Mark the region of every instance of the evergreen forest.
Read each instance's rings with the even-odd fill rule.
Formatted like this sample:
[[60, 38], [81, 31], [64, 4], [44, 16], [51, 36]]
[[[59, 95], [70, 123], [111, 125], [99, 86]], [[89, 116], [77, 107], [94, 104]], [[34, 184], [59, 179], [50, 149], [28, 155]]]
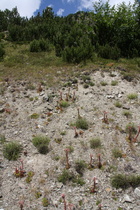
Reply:
[[89, 12], [80, 11], [74, 14], [70, 14], [64, 17], [60, 17], [54, 14], [53, 10], [50, 6], [43, 10], [42, 14], [39, 13], [35, 16], [33, 16], [29, 19], [24, 17], [20, 17], [17, 8], [13, 8], [11, 11], [7, 9], [4, 11], [0, 11], [0, 59], [2, 60], [6, 54], [3, 40], [13, 43], [20, 44], [28, 44], [30, 52], [48, 52], [54, 51], [56, 56], [61, 58], [64, 62], [77, 64], [81, 62], [86, 63], [87, 60], [93, 60], [95, 56], [107, 59], [117, 60], [120, 58], [133, 58], [140, 57], [140, 6], [137, 0], [134, 4], [129, 3], [129, 5], [122, 3], [116, 7], [114, 6], [110, 6], [109, 2], [105, 3], [99, 0], [98, 2], [93, 3], [93, 10]]

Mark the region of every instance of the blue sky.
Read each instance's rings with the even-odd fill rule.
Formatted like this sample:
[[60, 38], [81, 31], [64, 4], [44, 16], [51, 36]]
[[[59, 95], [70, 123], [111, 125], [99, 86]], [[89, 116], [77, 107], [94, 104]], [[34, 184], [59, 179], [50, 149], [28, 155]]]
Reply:
[[[59, 16], [65, 16], [71, 13], [75, 13], [80, 10], [89, 11], [93, 9], [93, 2], [97, 1], [99, 0], [0, 0], [0, 10], [2, 10], [2, 11], [6, 9], [12, 10], [12, 8], [17, 7], [20, 14], [20, 16], [28, 17], [29, 18], [33, 15], [37, 13], [38, 10], [41, 13], [43, 9], [44, 9], [48, 6], [50, 6], [52, 7], [55, 14]], [[110, 5], [116, 5], [121, 3], [124, 1], [127, 5], [130, 1], [130, 0], [111, 0], [109, 1]], [[131, 2], [132, 3], [134, 3], [135, 0], [131, 0]], [[107, 0], [101, 0], [104, 2]]]

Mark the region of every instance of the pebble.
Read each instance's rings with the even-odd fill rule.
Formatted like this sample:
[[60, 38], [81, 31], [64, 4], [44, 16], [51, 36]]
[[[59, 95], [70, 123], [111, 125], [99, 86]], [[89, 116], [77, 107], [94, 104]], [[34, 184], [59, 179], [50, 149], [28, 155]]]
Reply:
[[132, 201], [129, 196], [130, 195], [125, 194], [123, 200], [123, 202], [127, 202], [132, 203]]
[[134, 191], [135, 194], [140, 197], [140, 189], [138, 188], [137, 187]]

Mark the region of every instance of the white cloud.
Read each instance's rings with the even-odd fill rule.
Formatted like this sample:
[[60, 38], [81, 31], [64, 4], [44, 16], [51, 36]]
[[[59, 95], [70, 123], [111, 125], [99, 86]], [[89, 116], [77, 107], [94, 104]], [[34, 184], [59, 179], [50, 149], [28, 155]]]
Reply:
[[51, 4], [47, 6], [53, 8], [54, 6], [55, 5]]
[[36, 10], [39, 9], [40, 3], [41, 5], [41, 0], [0, 0], [0, 10], [2, 10], [2, 11], [6, 9], [12, 10], [15, 7], [17, 7], [18, 11], [21, 17], [22, 16], [27, 16], [28, 18], [31, 17]]
[[[78, 6], [78, 10], [87, 9], [92, 10], [93, 8], [93, 4], [95, 1], [99, 2], [97, 1], [99, 0], [80, 0], [80, 5]], [[123, 2], [125, 2], [127, 5], [130, 1], [130, 0], [110, 0], [109, 3], [111, 6], [119, 4]], [[131, 3], [132, 4], [133, 4], [135, 0], [131, 0]], [[103, 0], [104, 4], [106, 1], [107, 0]], [[72, 0], [66, 0], [69, 1], [74, 1]]]
[[62, 15], [64, 11], [64, 9], [60, 8], [57, 12], [58, 17], [59, 16], [63, 16]]
[[128, 5], [130, 1], [131, 4], [133, 4], [135, 0], [130, 0], [132, 1], [128, 0], [110, 0], [109, 3], [111, 6], [121, 4], [123, 2], [125, 2], [127, 6]]

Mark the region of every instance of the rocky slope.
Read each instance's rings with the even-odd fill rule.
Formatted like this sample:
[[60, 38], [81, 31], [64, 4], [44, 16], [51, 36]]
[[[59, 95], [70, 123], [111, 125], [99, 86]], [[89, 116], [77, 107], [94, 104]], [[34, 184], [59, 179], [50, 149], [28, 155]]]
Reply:
[[[23, 209], [29, 210], [46, 209], [50, 210], [59, 209], [65, 209], [63, 194], [65, 195], [67, 209], [86, 210], [106, 209], [109, 210], [126, 210], [131, 209], [136, 210], [140, 209], [140, 186], [132, 188], [131, 186], [124, 190], [112, 187], [111, 182], [112, 176], [116, 174], [129, 174], [140, 175], [140, 136], [138, 136], [137, 141], [131, 143], [128, 138], [126, 127], [129, 123], [134, 123], [136, 130], [140, 124], [140, 83], [138, 78], [130, 82], [122, 79], [119, 71], [107, 71], [97, 70], [92, 72], [83, 71], [79, 77], [74, 77], [69, 81], [64, 81], [62, 87], [56, 87], [46, 88], [46, 80], [41, 84], [32, 84], [26, 81], [14, 81], [10, 80], [1, 83], [0, 116], [0, 132], [1, 136], [5, 136], [6, 143], [1, 143], [0, 156], [1, 163], [0, 167], [1, 173], [0, 177], [1, 187], [1, 209], [8, 210], [22, 209], [22, 202], [24, 200]], [[75, 163], [81, 159], [86, 165], [82, 172], [81, 178], [85, 183], [82, 185], [80, 181], [69, 180], [64, 184], [58, 179], [66, 167], [66, 148], [69, 148], [68, 155], [70, 168], [65, 170], [74, 177], [80, 177]], [[15, 141], [20, 143], [23, 148], [20, 157], [17, 161], [9, 161], [3, 157], [3, 145], [11, 141]], [[38, 135], [50, 137], [49, 152], [44, 155], [39, 153], [32, 142], [33, 137]], [[78, 115], [79, 109], [79, 118], [85, 118], [88, 123], [88, 129], [82, 129], [76, 128], [76, 133], [74, 128]], [[16, 178], [14, 174], [15, 168], [21, 165], [20, 160], [22, 160], [24, 165], [25, 176], [21, 178]], [[101, 142], [101, 147], [95, 149], [91, 148], [90, 140], [94, 138], [99, 138]], [[115, 148], [121, 152], [121, 157], [116, 158], [113, 154]], [[29, 183], [27, 180], [30, 170], [34, 173]], [[128, 99], [129, 94], [137, 94], [136, 99]], [[95, 181], [96, 188], [94, 193], [90, 193]], [[100, 154], [102, 167], [98, 168], [98, 162]], [[48, 206], [43, 208], [43, 200], [48, 202]], [[104, 115], [107, 111], [107, 122], [104, 122]], [[61, 99], [65, 100], [65, 104], [60, 104]], [[92, 165], [90, 168], [90, 160]]]

